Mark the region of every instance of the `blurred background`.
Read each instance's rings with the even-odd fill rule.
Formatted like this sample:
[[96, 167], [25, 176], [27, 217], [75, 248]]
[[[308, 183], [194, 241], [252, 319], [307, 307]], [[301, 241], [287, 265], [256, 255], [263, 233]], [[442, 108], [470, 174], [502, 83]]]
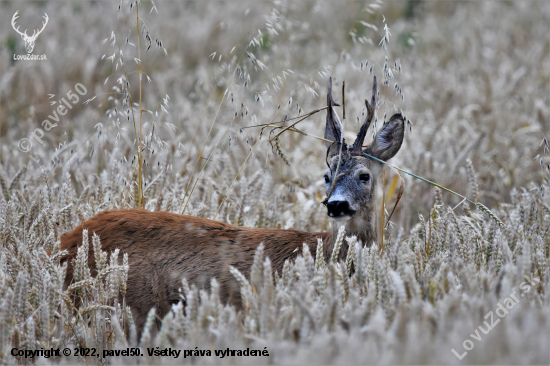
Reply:
[[[327, 230], [330, 223], [321, 202], [324, 197], [325, 146], [313, 136], [324, 136], [325, 111], [321, 111], [295, 126], [308, 135], [288, 131], [280, 136], [279, 147], [269, 141], [279, 130], [255, 128], [242, 128], [262, 124], [290, 125], [296, 118], [324, 106], [328, 77], [332, 75], [338, 92], [345, 79], [347, 115], [345, 138], [351, 143], [363, 119], [363, 100], [371, 97], [373, 74], [381, 83], [377, 126], [399, 110], [410, 120], [402, 150], [391, 163], [482, 202], [491, 209], [507, 203], [516, 191], [546, 189], [542, 139], [548, 136], [550, 113], [550, 3], [546, 1], [224, 1], [141, 1], [138, 11], [143, 22], [138, 42], [135, 11], [127, 1], [0, 1], [0, 174], [7, 183], [24, 167], [26, 179], [18, 184], [32, 189], [41, 187], [45, 173], [53, 191], [69, 179], [77, 197], [94, 193], [83, 219], [105, 209], [136, 206], [136, 137], [139, 133], [139, 61], [142, 69], [142, 123], [145, 194], [145, 207], [189, 214], [250, 226]], [[418, 214], [428, 215], [434, 199], [434, 187], [406, 176], [405, 192], [393, 218], [392, 233], [400, 227], [408, 229], [418, 221]], [[23, 40], [10, 23], [17, 10], [20, 29], [40, 29], [45, 12], [50, 19], [37, 40], [32, 54], [48, 56], [44, 61], [16, 61], [13, 56], [27, 54]], [[54, 112], [79, 82], [87, 90], [49, 132], [43, 129], [43, 121], [56, 119]], [[453, 207], [461, 200], [445, 193], [442, 200]], [[478, 186], [468, 181], [468, 158]], [[394, 173], [387, 171], [386, 189], [390, 191]], [[30, 135], [42, 128], [42, 144]], [[26, 138], [33, 144], [27, 152], [20, 142]], [[370, 129], [366, 141], [373, 139]]]

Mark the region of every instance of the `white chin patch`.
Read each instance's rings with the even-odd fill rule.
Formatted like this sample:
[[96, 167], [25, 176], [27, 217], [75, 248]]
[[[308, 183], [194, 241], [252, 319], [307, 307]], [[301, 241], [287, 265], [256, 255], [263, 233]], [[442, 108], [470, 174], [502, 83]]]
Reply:
[[345, 223], [351, 219], [352, 217], [348, 215], [343, 215], [345, 216], [333, 217], [333, 219], [337, 224], [341, 225]]

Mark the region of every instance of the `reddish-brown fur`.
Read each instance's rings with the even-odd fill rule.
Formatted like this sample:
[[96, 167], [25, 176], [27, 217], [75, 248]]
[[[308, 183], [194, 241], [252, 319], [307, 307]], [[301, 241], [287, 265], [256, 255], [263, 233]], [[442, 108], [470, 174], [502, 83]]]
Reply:
[[[104, 211], [92, 218], [61, 238], [61, 248], [70, 252], [62, 261], [68, 260], [68, 266], [65, 287], [69, 286], [73, 278], [72, 262], [82, 241], [82, 230], [87, 228], [90, 239], [94, 232], [100, 237], [103, 250], [111, 252], [118, 248], [129, 256], [129, 272], [127, 285], [126, 302], [131, 308], [138, 332], [142, 330], [149, 310], [154, 306], [160, 319], [168, 312], [172, 304], [180, 300], [181, 281], [183, 277], [200, 288], [209, 289], [211, 277], [216, 277], [220, 285], [220, 294], [222, 301], [240, 306], [241, 301], [239, 285], [229, 272], [229, 264], [248, 276], [256, 249], [260, 243], [264, 242], [264, 253], [272, 262], [273, 270], [281, 273], [285, 259], [290, 258], [296, 255], [295, 249], [306, 243], [314, 254], [319, 236], [326, 242], [325, 255], [331, 252], [331, 233], [311, 233], [292, 230], [268, 229], [240, 227], [215, 221], [195, 217], [162, 212], [151, 212], [143, 210]], [[89, 265], [95, 275], [95, 261], [91, 244], [90, 244]]]

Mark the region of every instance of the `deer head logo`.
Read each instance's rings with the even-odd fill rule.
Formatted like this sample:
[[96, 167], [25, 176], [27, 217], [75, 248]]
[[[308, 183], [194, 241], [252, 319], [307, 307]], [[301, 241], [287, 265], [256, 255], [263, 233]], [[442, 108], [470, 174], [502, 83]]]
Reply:
[[16, 21], [18, 17], [18, 10], [13, 16], [11, 23], [14, 30], [21, 35], [25, 43], [25, 47], [28, 54], [32, 53], [34, 48], [35, 42], [38, 36], [44, 29], [47, 24], [49, 19], [46, 12], [44, 16], [45, 21], [42, 24], [42, 30], [34, 30], [33, 34], [30, 36], [27, 35], [27, 29], [23, 32], [19, 31], [19, 26], [16, 27]]

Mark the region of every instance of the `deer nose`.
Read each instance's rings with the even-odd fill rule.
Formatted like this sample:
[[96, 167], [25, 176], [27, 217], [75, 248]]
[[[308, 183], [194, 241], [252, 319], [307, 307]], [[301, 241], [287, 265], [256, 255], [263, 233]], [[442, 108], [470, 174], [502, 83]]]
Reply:
[[337, 217], [347, 215], [351, 216], [355, 211], [350, 209], [349, 203], [346, 201], [331, 201], [327, 203], [328, 215], [331, 217]]

